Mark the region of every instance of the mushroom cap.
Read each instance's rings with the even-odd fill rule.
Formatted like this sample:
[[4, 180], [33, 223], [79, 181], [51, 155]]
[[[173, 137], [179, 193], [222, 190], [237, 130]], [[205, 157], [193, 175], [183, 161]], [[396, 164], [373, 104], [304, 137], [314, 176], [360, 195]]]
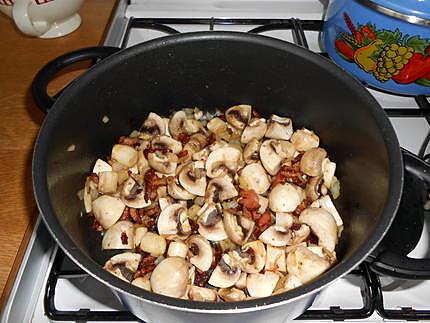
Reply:
[[312, 201], [313, 201], [317, 200], [320, 196], [321, 194], [322, 176], [314, 176], [316, 177], [311, 177], [307, 183], [305, 190], [307, 198]]
[[164, 135], [166, 132], [166, 128], [164, 120], [158, 115], [156, 113], [150, 112], [147, 117], [147, 118], [144, 122], [140, 130], [147, 137], [151, 137], [157, 135]]
[[249, 164], [257, 162], [260, 160], [260, 156], [259, 152], [260, 150], [261, 142], [255, 138], [252, 138], [246, 145], [243, 151], [243, 157], [246, 164]]
[[288, 183], [276, 185], [269, 193], [269, 208], [274, 212], [293, 212], [302, 201], [304, 197], [304, 193], [302, 189], [295, 185]]
[[169, 124], [168, 128], [170, 133], [173, 138], [178, 139], [179, 135], [184, 132], [184, 125], [185, 121], [187, 118], [186, 113], [181, 110], [174, 113], [169, 122]]
[[127, 145], [121, 144], [115, 144], [112, 149], [111, 154], [112, 159], [116, 160], [117, 161], [123, 165], [129, 168], [134, 166], [137, 163], [138, 159], [138, 152], [133, 148]]
[[267, 246], [266, 255], [265, 270], [273, 271], [277, 272], [278, 271], [285, 272], [286, 270], [286, 257], [285, 248], [283, 247], [275, 247], [268, 244]]
[[233, 288], [222, 288], [218, 290], [218, 294], [220, 298], [221, 298], [225, 301], [241, 301], [246, 300], [246, 294], [241, 289]]
[[273, 225], [269, 227], [262, 233], [261, 233], [258, 239], [269, 245], [277, 247], [281, 247], [283, 246], [290, 245], [292, 242], [292, 234], [290, 230], [287, 230], [283, 231], [277, 230], [276, 225]]
[[323, 174], [324, 184], [326, 187], [330, 188], [332, 184], [336, 168], [336, 163], [332, 162], [327, 158], [325, 158], [322, 163], [322, 170]]
[[102, 225], [104, 229], [107, 229], [117, 222], [121, 216], [125, 208], [125, 204], [119, 198], [106, 195], [102, 195], [93, 201], [92, 206], [92, 210], [95, 217], [98, 222]]
[[137, 245], [139, 245], [141, 250], [150, 254], [153, 256], [157, 257], [163, 255], [166, 249], [166, 239], [162, 236], [152, 232], [146, 232], [141, 238]]
[[327, 152], [322, 148], [311, 148], [304, 153], [300, 161], [300, 170], [307, 175], [312, 176], [320, 176], [322, 173], [322, 166], [323, 162], [327, 155]]
[[263, 118], [253, 118], [245, 128], [241, 136], [241, 142], [242, 144], [246, 144], [250, 142], [251, 140], [255, 138], [255, 139], [259, 140], [263, 138], [265, 133], [266, 133], [267, 127], [266, 120]]
[[337, 243], [338, 238], [337, 225], [335, 220], [331, 213], [321, 208], [311, 208], [306, 209], [302, 211], [299, 217], [300, 222], [308, 225], [311, 229], [314, 234], [318, 237], [319, 241], [319, 245], [325, 248], [329, 251], [334, 251]]
[[134, 225], [129, 221], [118, 221], [113, 225], [104, 233], [102, 241], [102, 249], [132, 249], [134, 246]]
[[91, 180], [91, 177], [87, 177], [86, 181], [85, 182], [83, 196], [83, 200], [84, 204], [85, 212], [90, 213], [92, 210], [92, 204], [95, 199], [99, 196], [98, 189], [98, 184]]
[[151, 167], [155, 170], [163, 174], [174, 174], [177, 166], [178, 158], [176, 155], [170, 152], [163, 153], [159, 151], [154, 151], [156, 152], [149, 153], [148, 156], [148, 162]]
[[211, 245], [207, 239], [200, 235], [191, 235], [186, 241], [186, 243], [189, 248], [192, 255], [189, 259], [190, 263], [202, 271], [207, 271], [211, 266], [213, 259], [213, 251]]
[[184, 242], [180, 241], [171, 241], [168, 248], [167, 255], [169, 257], [177, 257], [186, 258], [188, 251], [188, 247]]
[[220, 205], [216, 204], [215, 205], [206, 203], [200, 210], [198, 214], [199, 215], [198, 222], [197, 220], [199, 226], [198, 231], [202, 236], [209, 240], [214, 241], [220, 241], [225, 239], [228, 237], [223, 224], [222, 213], [222, 209]]
[[101, 172], [105, 172], [112, 171], [112, 166], [110, 165], [106, 162], [101, 159], [97, 159], [93, 168], [92, 173], [94, 173], [98, 175]]
[[329, 195], [325, 195], [321, 197], [321, 198], [317, 200], [315, 204], [311, 204], [311, 207], [321, 207], [321, 208], [326, 210], [327, 211], [332, 215], [335, 220], [336, 224], [339, 228], [343, 227], [343, 221], [334, 204]]
[[215, 302], [217, 298], [217, 293], [212, 289], [197, 286], [191, 285], [189, 288], [188, 295], [190, 299], [196, 301], [211, 302]]
[[179, 174], [179, 181], [182, 186], [186, 190], [190, 193], [199, 196], [205, 196], [206, 188], [206, 178], [204, 169], [196, 167], [196, 163], [189, 163], [182, 168]]
[[293, 237], [292, 244], [295, 245], [305, 241], [308, 237], [310, 235], [311, 231], [309, 226], [305, 224], [301, 224], [298, 230], [293, 230], [292, 233]]
[[313, 131], [303, 128], [305, 129], [299, 129], [294, 132], [291, 137], [291, 141], [292, 143], [298, 151], [306, 151], [312, 148], [315, 148], [319, 146], [319, 138]]
[[239, 181], [242, 189], [250, 189], [254, 190], [258, 194], [263, 194], [267, 191], [270, 186], [270, 179], [262, 165], [259, 163], [254, 163], [246, 166], [239, 172], [240, 176]]
[[252, 250], [251, 260], [244, 263], [243, 271], [249, 273], [258, 273], [264, 268], [266, 260], [266, 249], [264, 244], [258, 240], [246, 243], [242, 247], [242, 251], [246, 253], [247, 251]]
[[221, 288], [227, 288], [233, 286], [239, 279], [241, 275], [241, 270], [228, 254], [224, 254], [216, 267], [212, 273], [208, 282], [210, 285]]
[[219, 177], [228, 174], [235, 174], [235, 173], [241, 164], [242, 154], [240, 150], [232, 146], [226, 145], [215, 150], [210, 153], [206, 161], [207, 176], [211, 178]]
[[144, 187], [139, 185], [132, 177], [129, 177], [123, 184], [121, 192], [121, 199], [124, 204], [129, 207], [136, 208], [143, 208], [148, 206], [152, 203], [150, 200], [146, 201], [145, 198], [145, 192]]
[[100, 193], [105, 194], [113, 194], [115, 193], [117, 189], [118, 179], [118, 175], [116, 172], [110, 171], [101, 171], [98, 176], [99, 180], [98, 185], [98, 189]]
[[307, 247], [301, 246], [297, 246], [287, 254], [287, 267], [288, 273], [293, 275], [297, 277], [303, 284], [319, 276], [330, 267], [330, 263], [326, 260], [308, 249]]
[[251, 111], [252, 109], [250, 105], [239, 105], [231, 107], [230, 108], [226, 110], [225, 115], [227, 122], [237, 129], [244, 129], [245, 127], [248, 123], [251, 117]]
[[179, 185], [178, 179], [175, 177], [168, 177], [167, 180], [168, 186], [167, 184], [167, 189], [170, 196], [176, 199], [181, 200], [191, 200], [195, 198], [195, 195], [189, 192]]
[[246, 272], [242, 272], [240, 277], [238, 281], [236, 282], [234, 286], [239, 289], [245, 289], [246, 287], [246, 282], [247, 274]]
[[251, 297], [267, 297], [271, 295], [274, 290], [279, 279], [279, 275], [273, 272], [266, 270], [264, 274], [257, 273], [249, 274], [247, 277], [247, 289]]
[[125, 253], [118, 254], [110, 258], [105, 264], [103, 268], [121, 279], [129, 282], [133, 280], [134, 274], [137, 270], [142, 257], [140, 254], [136, 253], [128, 252], [123, 252]]
[[232, 182], [230, 178], [226, 176], [214, 178], [209, 181], [206, 189], [205, 198], [209, 203], [218, 203], [232, 198], [238, 196], [238, 192]]
[[151, 140], [151, 146], [156, 149], [169, 149], [172, 153], [177, 154], [182, 150], [182, 146], [181, 142], [174, 139], [168, 136], [164, 135], [160, 136], [157, 136]]
[[276, 149], [276, 145], [280, 145], [278, 141], [274, 139], [265, 140], [261, 145], [259, 153], [261, 162], [264, 167], [269, 174], [273, 176], [279, 171], [283, 158], [277, 153]]
[[239, 216], [234, 214], [227, 210], [223, 210], [223, 219], [224, 227], [229, 239], [238, 245], [242, 245], [246, 243], [252, 233], [254, 229], [255, 223], [251, 220], [243, 216]]
[[186, 207], [179, 203], [168, 206], [160, 213], [157, 223], [157, 228], [160, 235], [177, 235], [180, 237], [190, 235], [191, 229], [187, 216], [187, 212]]
[[186, 291], [189, 280], [189, 271], [190, 265], [187, 261], [182, 258], [178, 257], [169, 257], [160, 262], [155, 268], [152, 273], [150, 281], [151, 285], [152, 291], [156, 293], [172, 297], [176, 297], [178, 298], [184, 295]]
[[275, 139], [288, 140], [290, 139], [293, 132], [292, 122], [293, 121], [289, 118], [280, 117], [276, 115], [272, 115], [268, 122], [268, 125], [267, 130], [265, 134], [265, 137]]
[[151, 291], [150, 279], [149, 278], [146, 274], [145, 276], [139, 277], [135, 279], [131, 282], [131, 284], [146, 290], [149, 291]]

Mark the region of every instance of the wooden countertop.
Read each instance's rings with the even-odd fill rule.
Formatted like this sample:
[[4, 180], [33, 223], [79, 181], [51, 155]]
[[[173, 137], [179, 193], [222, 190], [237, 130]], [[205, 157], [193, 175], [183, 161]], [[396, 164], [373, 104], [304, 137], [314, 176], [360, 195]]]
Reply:
[[[1, 223], [0, 238], [0, 244], [2, 251], [0, 255], [0, 290], [2, 295], [0, 301], [0, 309], [6, 299], [12, 285], [35, 220], [37, 212], [32, 190], [31, 171], [31, 157], [35, 138], [44, 116], [33, 103], [29, 88], [35, 73], [50, 60], [66, 52], [83, 47], [98, 45], [102, 39], [116, 0], [90, 0], [84, 2], [83, 6], [79, 12], [82, 18], [82, 25], [73, 33], [61, 38], [51, 39], [40, 39], [28, 37], [19, 32], [10, 18], [0, 13], [0, 28], [1, 34], [0, 49], [0, 177], [2, 181], [0, 188], [0, 219]], [[66, 73], [51, 83], [49, 90], [54, 93], [79, 72], [75, 70]]]

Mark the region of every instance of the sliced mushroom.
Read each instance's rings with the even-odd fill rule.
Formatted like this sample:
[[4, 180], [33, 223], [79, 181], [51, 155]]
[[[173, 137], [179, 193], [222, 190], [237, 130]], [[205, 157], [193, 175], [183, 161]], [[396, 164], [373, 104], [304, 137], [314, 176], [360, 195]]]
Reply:
[[193, 235], [187, 239], [186, 243], [192, 255], [189, 259], [190, 263], [197, 267], [200, 271], [207, 271], [211, 266], [213, 259], [213, 251], [211, 245], [207, 239], [200, 235]]
[[160, 262], [155, 268], [152, 273], [150, 281], [151, 285], [152, 291], [156, 293], [172, 297], [176, 297], [178, 298], [184, 295], [186, 291], [189, 280], [189, 273], [190, 265], [187, 261], [182, 258], [178, 257], [169, 257]]
[[137, 247], [140, 243], [140, 242], [145, 234], [149, 231], [148, 230], [147, 228], [142, 226], [139, 226], [135, 228], [134, 237], [134, 247]]
[[265, 271], [264, 275], [259, 273], [249, 274], [247, 277], [247, 290], [251, 297], [267, 297], [271, 295], [275, 288], [278, 281], [280, 277], [276, 273], [269, 271]]
[[265, 267], [264, 267], [266, 271], [272, 271], [276, 272], [280, 271], [285, 272], [286, 270], [286, 263], [285, 248], [281, 247], [276, 247], [269, 245], [267, 245]]
[[188, 295], [190, 299], [195, 301], [210, 302], [215, 302], [217, 298], [217, 293], [212, 289], [197, 286], [191, 285], [189, 288]]
[[169, 257], [177, 257], [186, 258], [188, 251], [188, 247], [184, 242], [180, 241], [171, 241], [168, 248], [167, 255]]
[[258, 208], [258, 213], [263, 214], [266, 210], [268, 206], [268, 200], [267, 198], [260, 195], [258, 197], [258, 202], [260, 206], [259, 210]]
[[99, 196], [98, 189], [98, 184], [91, 179], [91, 177], [87, 177], [84, 188], [83, 197], [84, 204], [85, 210], [89, 214], [92, 210], [92, 204], [95, 199]]
[[188, 236], [191, 232], [191, 228], [188, 220], [186, 207], [181, 204], [177, 203], [178, 204], [173, 204], [164, 209], [160, 214], [157, 223], [157, 228], [160, 235], [175, 235], [181, 238]]
[[102, 249], [132, 249], [134, 246], [134, 228], [133, 224], [129, 221], [119, 221], [113, 225], [104, 233], [102, 241]]
[[259, 154], [261, 142], [255, 138], [252, 138], [246, 145], [243, 151], [243, 157], [246, 164], [249, 164], [257, 162], [260, 160], [260, 154]]
[[170, 196], [176, 199], [181, 200], [191, 200], [195, 198], [195, 195], [190, 193], [182, 187], [179, 183], [178, 179], [175, 177], [168, 177], [167, 180], [168, 186], [167, 184], [167, 189]]
[[228, 237], [224, 227], [222, 216], [222, 209], [220, 205], [215, 203], [215, 205], [206, 203], [200, 210], [198, 214], [199, 215], [198, 222], [199, 227], [198, 230], [201, 235], [207, 239], [211, 241], [220, 241], [225, 239]]
[[295, 245], [300, 243], [306, 240], [310, 234], [311, 232], [311, 231], [308, 225], [304, 224], [301, 224], [298, 230], [292, 230], [292, 236], [293, 236], [292, 240], [292, 244]]
[[117, 161], [128, 168], [132, 167], [137, 163], [138, 159], [138, 152], [133, 148], [127, 145], [119, 144], [115, 144], [112, 149], [111, 154], [111, 158]]
[[109, 259], [105, 264], [103, 268], [109, 272], [122, 279], [123, 280], [130, 282], [134, 279], [134, 274], [137, 270], [142, 257], [140, 254], [136, 253], [128, 252], [118, 254]]
[[147, 118], [144, 122], [140, 130], [141, 130], [143, 139], [147, 139], [157, 135], [164, 135], [166, 132], [166, 128], [164, 120], [158, 115], [156, 113], [150, 112]]
[[324, 185], [328, 188], [330, 188], [332, 184], [336, 168], [336, 163], [332, 162], [327, 158], [325, 158], [322, 163], [322, 170], [324, 182]]
[[301, 282], [301, 283], [305, 283], [319, 276], [330, 267], [330, 263], [323, 258], [318, 256], [307, 248], [302, 246], [298, 246], [288, 253], [287, 260], [287, 267], [288, 273], [293, 275], [297, 277]]
[[211, 132], [215, 134], [216, 138], [219, 139], [229, 140], [230, 136], [226, 122], [217, 117], [212, 119], [207, 123], [207, 127]]
[[289, 118], [280, 117], [276, 115], [272, 115], [268, 122], [268, 126], [267, 130], [265, 134], [265, 137], [275, 139], [288, 140], [290, 139], [293, 132], [292, 122], [293, 121]]
[[182, 186], [190, 193], [199, 196], [205, 196], [206, 186], [207, 183], [206, 180], [205, 170], [196, 166], [196, 163], [191, 162], [182, 168], [179, 174], [179, 181]]
[[300, 161], [300, 170], [307, 175], [312, 176], [320, 176], [322, 173], [322, 164], [328, 153], [322, 148], [311, 148], [304, 153]]
[[245, 289], [246, 287], [246, 282], [247, 274], [246, 272], [242, 272], [239, 279], [235, 284], [234, 286], [239, 289]]
[[125, 204], [119, 198], [106, 195], [102, 195], [93, 201], [92, 206], [92, 210], [95, 217], [98, 222], [102, 225], [104, 229], [108, 229], [110, 227], [115, 223], [116, 223], [121, 216], [125, 208]]
[[226, 110], [225, 115], [227, 122], [237, 129], [244, 129], [245, 127], [248, 123], [251, 117], [251, 106], [249, 105], [238, 105], [230, 108]]
[[273, 139], [269, 140], [265, 140], [261, 145], [259, 153], [261, 162], [264, 167], [269, 174], [273, 176], [279, 171], [283, 158], [277, 153], [275, 145], [277, 144], [277, 141]]
[[148, 162], [151, 167], [157, 171], [163, 174], [174, 174], [177, 166], [178, 160], [178, 156], [173, 153], [169, 152], [163, 153], [160, 151], [156, 151], [148, 154]]
[[146, 276], [139, 277], [135, 279], [131, 282], [131, 284], [141, 288], [148, 291], [151, 291], [150, 279], [150, 275], [144, 275]]
[[277, 230], [280, 231], [285, 231], [291, 228], [294, 223], [294, 216], [290, 213], [277, 212], [275, 216], [275, 225]]
[[227, 174], [234, 175], [237, 170], [241, 164], [242, 155], [240, 150], [231, 146], [226, 146], [222, 147], [215, 150], [210, 153], [206, 161], [207, 176], [211, 178], [219, 177]]
[[162, 136], [158, 136], [151, 140], [151, 146], [155, 149], [166, 150], [170, 150], [172, 153], [177, 154], [182, 150], [182, 143], [168, 136], [164, 135]]
[[193, 119], [186, 119], [183, 124], [183, 129], [186, 134], [189, 135], [197, 133], [202, 128], [202, 124], [197, 120]]
[[93, 168], [92, 173], [98, 174], [101, 172], [107, 172], [112, 171], [112, 166], [110, 165], [106, 162], [100, 159], [97, 159]]
[[306, 196], [309, 200], [313, 201], [317, 200], [320, 196], [321, 194], [322, 176], [318, 176], [314, 177], [311, 177], [307, 183], [305, 191], [306, 192]]
[[147, 202], [145, 199], [145, 191], [144, 187], [140, 185], [130, 176], [124, 183], [121, 192], [121, 199], [124, 204], [129, 207], [136, 208], [143, 208], [148, 206], [152, 203], [149, 199]]
[[304, 197], [304, 193], [301, 188], [293, 184], [287, 183], [277, 185], [269, 192], [269, 208], [274, 212], [293, 212], [302, 201]]
[[263, 118], [253, 118], [245, 128], [241, 136], [241, 143], [243, 144], [247, 144], [253, 139], [259, 140], [263, 138], [265, 133], [266, 133], [267, 127], [266, 120]]
[[222, 288], [227, 288], [233, 286], [239, 279], [241, 274], [241, 270], [239, 267], [228, 254], [224, 254], [216, 267], [212, 273], [208, 282], [211, 286]]
[[343, 228], [343, 222], [341, 217], [336, 208], [329, 195], [325, 195], [319, 199], [313, 203], [312, 202], [311, 207], [321, 207], [321, 208], [326, 210], [327, 211], [332, 215], [335, 220], [336, 224], [339, 228]]
[[218, 290], [218, 294], [222, 300], [223, 299], [225, 301], [241, 301], [246, 300], [246, 295], [241, 289], [233, 288], [222, 288]]
[[194, 153], [198, 152], [204, 148], [207, 145], [208, 141], [207, 137], [203, 134], [201, 133], [197, 133], [190, 136], [190, 140], [184, 145], [183, 149], [188, 151], [190, 153], [187, 155], [191, 155]]
[[276, 292], [277, 294], [280, 293], [285, 292], [292, 289], [296, 288], [302, 285], [302, 283], [299, 278], [292, 274], [287, 274], [287, 275], [283, 277], [282, 281], [279, 281], [278, 284], [279, 288]]
[[141, 250], [150, 254], [153, 256], [157, 257], [163, 255], [166, 249], [166, 239], [162, 236], [152, 232], [147, 232], [141, 237], [140, 241], [136, 241], [136, 244], [141, 247], [140, 248]]
[[308, 208], [303, 210], [299, 217], [300, 222], [308, 225], [311, 229], [314, 234], [318, 237], [319, 245], [325, 248], [329, 251], [334, 251], [338, 239], [336, 222], [333, 216], [327, 211], [323, 209], [319, 208]]
[[250, 273], [257, 273], [261, 271], [264, 267], [266, 258], [266, 249], [264, 245], [261, 241], [255, 240], [256, 241], [249, 242], [243, 245], [241, 255], [249, 259], [244, 264], [243, 271]]
[[263, 194], [267, 191], [270, 186], [270, 179], [268, 175], [263, 167], [260, 163], [254, 163], [246, 166], [239, 172], [240, 176], [239, 179], [240, 187], [247, 190], [252, 189], [258, 194]]
[[176, 139], [179, 139], [179, 135], [184, 132], [184, 122], [186, 121], [187, 117], [184, 111], [180, 110], [180, 111], [175, 112], [173, 116], [171, 118], [169, 124], [169, 131], [172, 137]]
[[223, 220], [225, 231], [230, 239], [235, 243], [239, 245], [244, 245], [247, 241], [254, 230], [255, 222], [243, 216], [239, 216], [234, 214], [227, 210], [223, 210]]
[[258, 239], [269, 245], [277, 247], [281, 247], [283, 246], [290, 245], [292, 242], [292, 234], [290, 230], [278, 230], [275, 225], [273, 225], [268, 228], [262, 233], [260, 235]]
[[230, 178], [225, 176], [221, 177], [217, 177], [210, 180], [206, 189], [205, 198], [208, 203], [218, 203], [238, 196], [238, 192], [234, 186]]
[[315, 148], [319, 146], [319, 137], [312, 131], [305, 128], [304, 129], [300, 129], [295, 131], [291, 137], [291, 141], [292, 143], [298, 151], [306, 151], [310, 149]]

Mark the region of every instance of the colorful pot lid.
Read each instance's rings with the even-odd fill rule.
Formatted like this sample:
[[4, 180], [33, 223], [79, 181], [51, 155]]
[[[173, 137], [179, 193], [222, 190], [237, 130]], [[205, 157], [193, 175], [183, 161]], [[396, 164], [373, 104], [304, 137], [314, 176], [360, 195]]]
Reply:
[[413, 23], [430, 26], [430, 0], [357, 0], [357, 2], [361, 3], [378, 11], [398, 18]]

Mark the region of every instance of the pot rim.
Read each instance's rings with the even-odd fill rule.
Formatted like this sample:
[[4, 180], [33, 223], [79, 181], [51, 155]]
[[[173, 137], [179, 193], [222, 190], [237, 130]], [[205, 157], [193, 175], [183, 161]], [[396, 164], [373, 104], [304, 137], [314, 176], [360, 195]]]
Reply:
[[[374, 98], [359, 82], [333, 63], [317, 54], [295, 45], [274, 38], [258, 35], [237, 32], [215, 31], [203, 31], [162, 37], [122, 50], [103, 60], [91, 68], [70, 84], [66, 90], [61, 94], [43, 122], [35, 144], [32, 165], [33, 188], [37, 204], [47, 228], [55, 240], [69, 257], [80, 267], [96, 279], [118, 292], [140, 300], [172, 309], [183, 311], [206, 313], [234, 313], [247, 312], [279, 306], [312, 295], [331, 283], [342, 277], [352, 270], [368, 256], [382, 239], [390, 227], [399, 204], [403, 186], [403, 168], [402, 157], [396, 134], [387, 116]], [[389, 191], [380, 220], [367, 241], [347, 260], [342, 260], [335, 266], [313, 281], [300, 287], [281, 294], [246, 301], [218, 303], [201, 302], [179, 299], [153, 293], [137, 287], [123, 281], [104, 270], [101, 265], [85, 255], [76, 245], [62, 227], [50, 202], [48, 185], [46, 176], [47, 162], [45, 157], [49, 150], [48, 144], [54, 124], [66, 106], [62, 101], [71, 96], [91, 80], [96, 79], [98, 75], [110, 69], [111, 64], [120, 64], [130, 57], [165, 46], [173, 46], [179, 42], [191, 43], [203, 40], [229, 41], [253, 43], [258, 46], [267, 46], [276, 50], [285, 51], [301, 56], [305, 59], [317, 65], [322, 65], [327, 71], [338, 75], [341, 81], [349, 84], [367, 99], [370, 113], [383, 132], [390, 162], [389, 169], [390, 176], [389, 185]]]

